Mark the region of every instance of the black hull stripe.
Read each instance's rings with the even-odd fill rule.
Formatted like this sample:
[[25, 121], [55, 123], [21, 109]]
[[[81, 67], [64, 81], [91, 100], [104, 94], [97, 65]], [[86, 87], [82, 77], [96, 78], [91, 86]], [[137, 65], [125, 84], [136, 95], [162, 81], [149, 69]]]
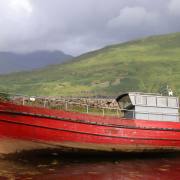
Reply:
[[54, 120], [58, 120], [68, 122], [66, 121], [71, 122], [73, 122], [83, 124], [88, 124], [92, 125], [101, 126], [112, 127], [117, 128], [134, 129], [146, 130], [159, 131], [165, 131], [180, 132], [180, 129], [166, 128], [147, 127], [132, 126], [124, 125], [109, 124], [97, 122], [93, 122], [85, 120], [78, 120], [80, 119], [75, 120], [67, 118], [60, 118], [55, 116], [51, 116], [39, 114], [36, 114], [24, 112], [16, 112], [10, 111], [0, 110], [0, 114], [1, 113], [7, 114], [6, 113], [18, 115], [29, 116], [41, 118], [46, 118]]
[[19, 122], [13, 122], [8, 120], [4, 120], [0, 119], [0, 122], [11, 124], [21, 125], [31, 127], [45, 129], [56, 131], [61, 131], [73, 133], [78, 134], [82, 134], [94, 136], [97, 136], [109, 138], [123, 139], [136, 140], [153, 140], [160, 141], [158, 140], [167, 141], [175, 141], [180, 142], [180, 139], [175, 139], [159, 138], [137, 138], [122, 136], [114, 136], [99, 134], [83, 132], [78, 131], [68, 130], [60, 128], [53, 128], [45, 126], [33, 125], [28, 124]]

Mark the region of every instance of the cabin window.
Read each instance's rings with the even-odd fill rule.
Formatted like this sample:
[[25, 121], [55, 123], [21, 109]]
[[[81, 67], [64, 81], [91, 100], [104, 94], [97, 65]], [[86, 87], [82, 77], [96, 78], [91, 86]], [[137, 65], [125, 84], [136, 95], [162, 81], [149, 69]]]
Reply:
[[138, 95], [136, 97], [136, 104], [141, 104], [142, 98], [142, 96]]
[[137, 95], [136, 98], [136, 104], [139, 105], [137, 104], [142, 105], [146, 105], [147, 103], [147, 97], [145, 96]]
[[150, 106], [156, 106], [156, 97], [152, 96], [147, 96], [147, 105]]
[[147, 97], [146, 96], [142, 96], [142, 104], [145, 105], [147, 104]]
[[176, 98], [168, 98], [168, 107], [175, 107], [173, 108], [178, 107], [178, 103]]
[[157, 106], [160, 107], [167, 107], [167, 98], [165, 97], [157, 97]]

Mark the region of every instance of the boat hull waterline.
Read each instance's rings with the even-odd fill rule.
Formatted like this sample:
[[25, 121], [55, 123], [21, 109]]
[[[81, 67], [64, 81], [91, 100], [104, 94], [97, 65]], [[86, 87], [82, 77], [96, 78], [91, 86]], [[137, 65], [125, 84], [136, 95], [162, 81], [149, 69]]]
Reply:
[[27, 150], [48, 149], [59, 149], [71, 151], [85, 151], [89, 152], [93, 151], [114, 152], [124, 152], [169, 151], [180, 151], [180, 123], [176, 122], [165, 122], [157, 121], [139, 120], [118, 118], [98, 116], [64, 111], [18, 105], [10, 103], [0, 103], [0, 154], [7, 154], [19, 152]]

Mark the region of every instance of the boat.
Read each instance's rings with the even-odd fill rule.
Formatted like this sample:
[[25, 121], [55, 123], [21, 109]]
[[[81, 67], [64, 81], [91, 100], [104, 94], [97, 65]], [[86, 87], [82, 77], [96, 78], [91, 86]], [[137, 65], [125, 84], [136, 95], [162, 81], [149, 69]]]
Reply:
[[[136, 92], [129, 92], [121, 95], [116, 98], [121, 116], [116, 117], [105, 115], [97, 115], [58, 109], [53, 109], [46, 107], [37, 107], [32, 105], [20, 104], [14, 102], [0, 100], [0, 154], [12, 154], [31, 150], [52, 149], [58, 149], [64, 151], [81, 152], [151, 152], [174, 151], [180, 151], [180, 132], [179, 107], [179, 101], [178, 97], [167, 96], [163, 96], [159, 94], [152, 94]], [[30, 101], [35, 101], [34, 96]]]

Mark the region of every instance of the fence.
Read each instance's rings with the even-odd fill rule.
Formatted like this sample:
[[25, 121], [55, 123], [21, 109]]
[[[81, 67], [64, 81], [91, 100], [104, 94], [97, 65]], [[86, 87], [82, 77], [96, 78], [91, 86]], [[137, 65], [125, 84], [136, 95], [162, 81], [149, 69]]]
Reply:
[[[179, 114], [175, 114], [148, 112], [143, 112], [131, 110], [123, 109], [118, 108], [120, 107], [115, 107], [103, 106], [105, 107], [98, 105], [100, 104], [93, 104], [81, 103], [73, 102], [77, 99], [83, 100], [81, 101], [84, 102], [88, 102], [88, 98], [83, 98], [63, 97], [37, 97], [33, 96], [33, 97], [19, 95], [15, 95], [9, 94], [9, 99], [14, 103], [24, 105], [25, 105], [48, 108], [52, 109], [70, 111], [83, 113], [97, 115], [105, 116], [120, 117], [124, 117], [124, 112], [128, 112], [132, 114], [131, 118], [136, 119], [137, 119], [138, 115], [146, 116], [146, 118], [141, 119], [152, 120], [152, 115], [158, 116], [162, 116], [161, 117], [162, 122], [163, 120], [165, 121], [167, 116], [174, 117], [175, 121], [180, 121], [180, 116]], [[108, 101], [109, 103], [109, 98]]]
[[89, 105], [91, 104], [73, 102], [69, 101], [69, 99], [64, 98], [56, 99], [50, 98], [46, 98], [36, 97], [34, 101], [34, 99], [31, 99], [31, 100], [26, 97], [22, 97], [20, 98], [15, 97], [12, 101], [17, 104], [27, 105], [41, 107], [53, 109], [60, 110], [70, 111], [83, 113], [96, 115], [109, 116], [120, 117], [121, 113], [122, 114], [120, 109], [119, 108], [105, 107], [98, 105]]

